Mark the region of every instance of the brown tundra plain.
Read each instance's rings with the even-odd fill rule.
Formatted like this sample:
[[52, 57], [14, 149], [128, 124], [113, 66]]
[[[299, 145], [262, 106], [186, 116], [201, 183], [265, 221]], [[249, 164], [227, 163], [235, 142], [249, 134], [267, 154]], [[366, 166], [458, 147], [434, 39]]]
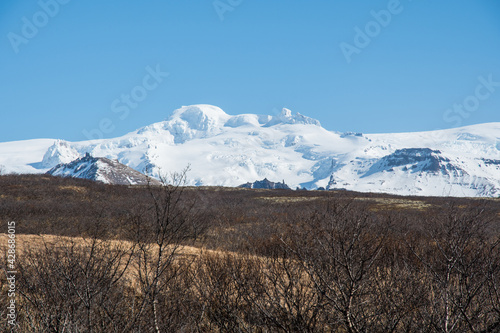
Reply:
[[[409, 197], [336, 191], [259, 190], [212, 187], [182, 187], [186, 174], [174, 174], [163, 186], [133, 187], [106, 185], [90, 181], [37, 175], [9, 175], [0, 177], [0, 210], [2, 259], [0, 325], [4, 331], [27, 332], [375, 332], [500, 332], [500, 199], [485, 199]], [[9, 321], [10, 284], [6, 274], [13, 266], [15, 270], [15, 326]], [[8, 222], [15, 222], [15, 261], [8, 259], [9, 241]]]

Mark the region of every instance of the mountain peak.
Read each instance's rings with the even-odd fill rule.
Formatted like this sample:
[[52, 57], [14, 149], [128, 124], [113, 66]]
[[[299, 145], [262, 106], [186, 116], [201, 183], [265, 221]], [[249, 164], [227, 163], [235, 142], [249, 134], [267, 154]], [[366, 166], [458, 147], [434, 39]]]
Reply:
[[292, 111], [290, 110], [291, 109], [283, 108], [280, 115], [281, 118], [291, 118], [292, 116]]
[[[231, 117], [218, 107], [210, 105], [200, 104], [198, 105], [184, 106], [174, 111], [172, 115], [167, 120], [162, 123], [163, 130], [168, 131], [173, 137], [174, 143], [179, 144], [195, 138], [202, 138], [220, 133], [223, 126]], [[154, 124], [145, 128], [138, 133], [142, 133], [145, 129], [155, 128]]]
[[231, 116], [227, 114], [220, 108], [215, 106], [203, 104], [197, 104], [199, 105], [184, 106], [174, 111], [172, 115], [169, 119], [169, 121], [181, 121], [187, 124], [191, 129], [200, 130], [206, 130], [214, 126], [223, 126], [224, 124]]
[[280, 114], [276, 116], [249, 114], [229, 115], [220, 108], [215, 106], [204, 104], [185, 106], [175, 110], [167, 120], [147, 126], [137, 130], [137, 134], [162, 135], [165, 141], [177, 144], [182, 144], [193, 139], [201, 139], [215, 136], [224, 132], [229, 128], [248, 126], [254, 127], [256, 130], [261, 127], [268, 127], [276, 125], [293, 124], [309, 124], [321, 126], [319, 121], [293, 112], [287, 108], [283, 108]]
[[278, 116], [273, 117], [265, 126], [272, 126], [280, 124], [310, 124], [318, 126], [321, 126], [320, 122], [317, 120], [303, 115], [298, 112], [294, 113], [289, 109], [283, 108], [281, 112]]
[[44, 155], [41, 163], [44, 168], [51, 168], [59, 164], [64, 163], [68, 163], [76, 159], [80, 156], [78, 152], [72, 147], [71, 147], [69, 143], [63, 140], [56, 140], [53, 145], [49, 147], [49, 148]]
[[57, 176], [77, 178], [88, 179], [102, 182], [107, 184], [126, 185], [146, 185], [149, 183], [155, 185], [161, 184], [156, 179], [149, 179], [143, 174], [117, 161], [102, 157], [94, 157], [87, 153], [84, 156], [68, 163], [59, 164], [48, 171], [47, 174]]

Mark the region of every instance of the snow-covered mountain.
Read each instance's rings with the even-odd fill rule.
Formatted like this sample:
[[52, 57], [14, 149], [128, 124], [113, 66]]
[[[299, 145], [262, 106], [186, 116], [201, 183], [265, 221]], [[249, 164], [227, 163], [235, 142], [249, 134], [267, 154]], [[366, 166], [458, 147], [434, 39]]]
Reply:
[[453, 129], [425, 132], [385, 134], [339, 133], [324, 129], [317, 120], [284, 109], [278, 116], [248, 114], [229, 115], [216, 106], [194, 105], [179, 108], [166, 120], [142, 128], [118, 138], [91, 141], [73, 142], [47, 139], [0, 143], [0, 168], [7, 172], [42, 173], [61, 163], [66, 163], [86, 154], [114, 159], [138, 171], [147, 170], [153, 176], [181, 170], [190, 165], [187, 184], [234, 186], [266, 178], [272, 181], [285, 181], [291, 188], [302, 187], [313, 189], [318, 187], [337, 188], [368, 192], [382, 192], [406, 195], [457, 196], [481, 196], [498, 197], [500, 193], [500, 123], [489, 123]]
[[100, 157], [96, 158], [87, 153], [84, 157], [78, 158], [69, 163], [61, 163], [50, 169], [47, 173], [54, 176], [70, 177], [86, 179], [103, 182], [107, 184], [124, 185], [147, 185], [148, 183], [154, 185], [158, 185], [161, 183], [154, 179], [149, 179], [143, 174], [129, 167], [118, 162], [118, 161]]

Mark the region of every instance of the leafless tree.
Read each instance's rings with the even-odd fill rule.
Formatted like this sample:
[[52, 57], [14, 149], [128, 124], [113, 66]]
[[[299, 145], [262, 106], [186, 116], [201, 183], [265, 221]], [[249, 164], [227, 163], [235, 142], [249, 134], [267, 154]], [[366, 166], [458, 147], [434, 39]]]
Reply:
[[32, 332], [76, 332], [80, 331], [93, 332], [100, 332], [104, 330], [111, 332], [119, 332], [123, 329], [128, 307], [123, 301], [122, 294], [127, 294], [128, 290], [125, 274], [131, 259], [133, 249], [122, 244], [117, 244], [95, 238], [85, 239], [66, 239], [58, 237], [55, 241], [46, 241], [42, 239], [42, 243], [33, 245], [24, 250], [18, 260], [19, 274], [19, 283], [18, 288], [23, 306], [23, 328]]
[[424, 224], [425, 229], [422, 234], [424, 238], [417, 242], [407, 243], [412, 253], [421, 263], [426, 275], [422, 276], [427, 282], [427, 304], [419, 309], [421, 321], [427, 324], [429, 328], [438, 332], [492, 332], [500, 326], [497, 297], [495, 289], [498, 285], [499, 265], [499, 252], [498, 235], [492, 238], [489, 233], [492, 220], [480, 206], [472, 209], [468, 209], [451, 205], [446, 213], [431, 219]]
[[184, 196], [187, 168], [180, 173], [174, 173], [169, 178], [163, 177], [161, 186], [149, 185], [148, 187], [152, 202], [151, 208], [136, 217], [134, 232], [132, 240], [136, 244], [135, 271], [142, 297], [142, 301], [138, 306], [134, 316], [130, 323], [131, 327], [143, 316], [148, 306], [153, 322], [153, 326], [156, 332], [164, 331], [160, 328], [167, 323], [160, 322], [165, 315], [162, 311], [172, 311], [173, 309], [160, 308], [160, 302], [161, 294], [169, 291], [169, 283], [179, 275], [187, 262], [178, 260], [179, 250], [186, 241], [196, 239], [201, 229], [198, 218], [193, 218], [195, 207], [195, 201], [185, 200]]
[[296, 254], [298, 259], [302, 261], [310, 278], [313, 282], [317, 293], [322, 296], [323, 318], [324, 324], [332, 330], [344, 330], [348, 332], [358, 332], [395, 331], [397, 327], [396, 323], [386, 322], [384, 328], [376, 327], [380, 322], [376, 317], [381, 315], [377, 306], [378, 298], [374, 281], [377, 274], [378, 265], [386, 239], [386, 228], [373, 219], [366, 210], [353, 206], [351, 202], [343, 202], [330, 201], [324, 211], [319, 211], [310, 219], [301, 225], [302, 231], [297, 230], [295, 240], [289, 241], [290, 247]]

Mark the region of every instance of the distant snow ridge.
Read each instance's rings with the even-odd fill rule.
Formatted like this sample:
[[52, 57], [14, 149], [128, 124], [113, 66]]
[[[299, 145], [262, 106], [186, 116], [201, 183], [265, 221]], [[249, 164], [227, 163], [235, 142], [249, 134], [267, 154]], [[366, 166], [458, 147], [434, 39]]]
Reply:
[[53, 145], [49, 147], [49, 148], [44, 155], [41, 163], [43, 167], [47, 168], [51, 168], [59, 164], [64, 163], [68, 163], [80, 157], [80, 154], [73, 148], [71, 146], [68, 142], [61, 140], [57, 140]]
[[288, 109], [284, 108], [278, 116], [266, 116], [250, 114], [245, 114], [233, 116], [229, 115], [219, 108], [211, 105], [194, 105], [192, 106], [183, 106], [182, 108], [175, 110], [170, 118], [163, 122], [144, 127], [138, 131], [138, 134], [143, 134], [149, 132], [168, 132], [169, 141], [177, 144], [181, 144], [193, 139], [199, 139], [214, 136], [222, 133], [225, 127], [235, 128], [247, 126], [254, 127], [268, 127], [280, 124], [310, 124], [320, 126], [319, 121], [302, 115], [298, 113], [294, 114]]
[[314, 188], [343, 189], [367, 192], [379, 192], [406, 195], [496, 197], [500, 194], [500, 123], [491, 123], [437, 131], [387, 134], [369, 134], [354, 132], [335, 132], [324, 129], [318, 121], [285, 108], [278, 116], [250, 114], [230, 115], [217, 107], [209, 105], [193, 105], [179, 108], [167, 119], [139, 129], [118, 138], [77, 142], [56, 141], [44, 139], [21, 142], [0, 143], [0, 163], [9, 172], [45, 172], [59, 164], [66, 164], [88, 153], [119, 162], [138, 171], [147, 170], [148, 174], [155, 177], [182, 170], [189, 164], [188, 185], [237, 186], [263, 179], [282, 179], [292, 188]]
[[271, 126], [279, 124], [310, 124], [318, 126], [321, 126], [318, 120], [301, 115], [300, 113], [292, 114], [292, 111], [286, 108], [283, 108], [281, 113], [277, 116], [272, 118], [265, 126]]

